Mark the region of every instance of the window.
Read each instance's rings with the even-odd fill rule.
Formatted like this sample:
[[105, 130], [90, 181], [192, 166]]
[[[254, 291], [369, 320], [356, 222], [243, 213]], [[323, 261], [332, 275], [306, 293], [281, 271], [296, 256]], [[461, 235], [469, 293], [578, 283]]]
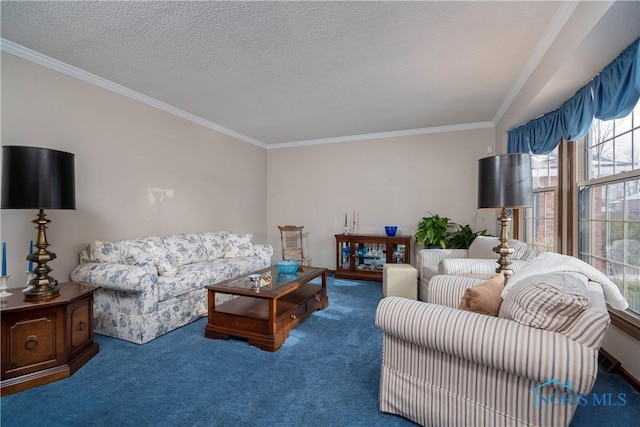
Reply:
[[546, 155], [532, 155], [532, 169], [534, 192], [534, 200], [533, 207], [524, 210], [525, 241], [532, 245], [540, 252], [555, 251], [556, 247], [555, 243], [557, 238], [556, 221], [556, 204], [558, 189], [558, 147], [552, 152]]
[[625, 118], [608, 121], [594, 120], [588, 135], [584, 141], [583, 160], [584, 180], [579, 183], [579, 257], [607, 274], [620, 289], [630, 305], [629, 312], [640, 317], [640, 103], [633, 112]]

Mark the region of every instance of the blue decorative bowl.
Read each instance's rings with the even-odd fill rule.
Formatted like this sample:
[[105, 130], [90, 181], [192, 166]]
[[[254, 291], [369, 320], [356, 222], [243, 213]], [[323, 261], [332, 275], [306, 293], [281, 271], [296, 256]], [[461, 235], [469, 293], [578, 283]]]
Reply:
[[397, 226], [385, 226], [385, 229], [386, 235], [391, 237], [396, 235], [397, 230]]
[[280, 274], [295, 274], [300, 266], [300, 262], [298, 261], [278, 261], [277, 263], [277, 267], [279, 271]]

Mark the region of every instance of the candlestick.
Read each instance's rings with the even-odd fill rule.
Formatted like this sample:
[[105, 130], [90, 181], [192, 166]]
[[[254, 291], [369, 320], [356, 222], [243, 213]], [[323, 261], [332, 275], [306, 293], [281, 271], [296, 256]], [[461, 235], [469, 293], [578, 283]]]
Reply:
[[7, 276], [6, 257], [6, 242], [2, 242], [2, 262], [1, 275], [3, 276]]
[[348, 236], [349, 232], [348, 217], [346, 211], [345, 214], [345, 218], [344, 229], [343, 234]]
[[6, 291], [8, 288], [8, 281], [10, 277], [10, 276], [9, 276], [4, 275], [0, 276], [0, 298], [5, 298], [11, 295], [13, 294], [11, 293]]
[[[30, 259], [28, 262], [28, 268], [27, 272], [29, 273], [33, 272], [33, 263]], [[33, 242], [31, 239], [30, 244], [29, 255], [32, 255], [33, 253]]]
[[355, 210], [353, 211], [352, 222], [352, 228], [351, 233], [355, 235], [356, 233], [357, 235], [357, 215]]

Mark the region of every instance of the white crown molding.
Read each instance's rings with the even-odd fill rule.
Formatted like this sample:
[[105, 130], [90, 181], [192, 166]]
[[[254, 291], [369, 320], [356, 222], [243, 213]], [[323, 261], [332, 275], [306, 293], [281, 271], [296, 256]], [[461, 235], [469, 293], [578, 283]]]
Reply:
[[534, 71], [548, 50], [559, 34], [578, 5], [579, 1], [575, 0], [563, 0], [557, 12], [546, 29], [542, 37], [532, 52], [517, 80], [511, 88], [505, 99], [492, 120], [496, 124], [501, 120], [503, 116]]
[[339, 143], [375, 139], [399, 137], [417, 135], [436, 133], [459, 131], [494, 127], [494, 122], [479, 122], [475, 123], [461, 124], [453, 125], [395, 131], [338, 137], [289, 142], [284, 143], [268, 144], [267, 149], [274, 149], [296, 147], [314, 145]]
[[0, 50], [14, 55], [94, 85], [132, 99], [226, 135], [262, 148], [273, 149], [326, 144], [349, 142], [371, 139], [378, 139], [447, 132], [494, 127], [496, 122], [483, 122], [394, 131], [357, 135], [269, 144], [260, 141], [229, 129], [182, 110], [103, 78], [32, 50], [0, 37]]
[[121, 95], [135, 100], [171, 114], [234, 138], [262, 148], [266, 148], [266, 144], [258, 140], [239, 133], [167, 104], [148, 96], [132, 90], [103, 78], [42, 54], [0, 37], [0, 50], [14, 55], [51, 69]]

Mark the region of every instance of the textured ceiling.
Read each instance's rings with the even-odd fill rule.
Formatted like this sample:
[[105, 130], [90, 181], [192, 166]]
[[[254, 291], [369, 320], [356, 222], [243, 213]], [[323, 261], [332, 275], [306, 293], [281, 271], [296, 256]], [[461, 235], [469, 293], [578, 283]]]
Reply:
[[446, 126], [483, 126], [498, 120], [531, 66], [532, 56], [553, 30], [552, 25], [567, 12], [567, 2], [459, 2], [76, 2], [2, 1], [1, 8], [2, 38], [172, 106], [259, 144], [277, 144], [387, 132], [398, 132]]

